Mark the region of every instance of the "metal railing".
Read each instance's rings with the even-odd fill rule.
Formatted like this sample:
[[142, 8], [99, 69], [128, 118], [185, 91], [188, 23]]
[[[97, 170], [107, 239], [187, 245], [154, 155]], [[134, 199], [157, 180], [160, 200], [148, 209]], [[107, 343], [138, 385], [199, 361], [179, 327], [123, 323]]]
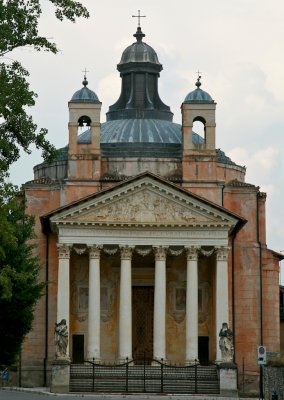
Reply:
[[146, 357], [128, 360], [123, 363], [116, 363], [110, 364], [93, 361], [85, 361], [84, 364], [71, 364], [70, 373], [70, 392], [101, 392], [124, 393], [174, 393], [197, 394], [219, 394], [219, 383], [218, 372], [216, 366], [201, 366], [196, 362], [192, 365], [174, 365], [162, 360], [150, 359]]

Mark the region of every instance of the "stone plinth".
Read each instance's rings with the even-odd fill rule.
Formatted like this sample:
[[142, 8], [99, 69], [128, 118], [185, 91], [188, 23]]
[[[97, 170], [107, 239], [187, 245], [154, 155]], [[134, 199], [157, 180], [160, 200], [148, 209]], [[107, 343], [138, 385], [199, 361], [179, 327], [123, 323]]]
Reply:
[[220, 383], [220, 396], [238, 397], [237, 382], [237, 366], [233, 363], [221, 363], [220, 365], [219, 363]]
[[50, 391], [54, 393], [69, 393], [70, 370], [70, 360], [58, 359], [53, 362], [52, 367], [51, 386]]

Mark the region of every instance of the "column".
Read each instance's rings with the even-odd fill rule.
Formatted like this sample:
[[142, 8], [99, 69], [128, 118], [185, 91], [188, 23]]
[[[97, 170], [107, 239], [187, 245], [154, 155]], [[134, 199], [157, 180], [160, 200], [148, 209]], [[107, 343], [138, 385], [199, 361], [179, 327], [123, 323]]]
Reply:
[[155, 278], [154, 301], [154, 315], [153, 338], [153, 357], [160, 360], [166, 358], [166, 259], [167, 247], [161, 246], [157, 247], [154, 247], [155, 257]]
[[63, 244], [57, 244], [59, 261], [58, 268], [58, 276], [57, 299], [57, 324], [60, 324], [58, 328], [63, 328], [66, 324], [67, 333], [64, 335], [67, 336], [67, 345], [57, 347], [56, 352], [56, 357], [69, 359], [69, 331], [70, 293], [70, 249], [71, 245]]
[[128, 246], [120, 247], [121, 259], [120, 286], [119, 318], [119, 360], [132, 359], [132, 293], [131, 270], [132, 248]]
[[221, 351], [219, 347], [219, 333], [223, 323], [229, 323], [229, 309], [228, 286], [228, 259], [229, 247], [222, 246], [217, 249], [217, 253], [216, 258], [217, 258], [216, 267], [216, 362], [221, 361]]
[[88, 308], [88, 337], [87, 358], [91, 360], [94, 358], [98, 361], [100, 358], [100, 256], [101, 246], [94, 245], [89, 247], [89, 285]]
[[187, 273], [186, 296], [186, 351], [185, 359], [187, 363], [194, 363], [195, 360], [198, 360], [198, 251], [198, 247], [191, 246], [191, 247], [186, 248], [187, 262]]

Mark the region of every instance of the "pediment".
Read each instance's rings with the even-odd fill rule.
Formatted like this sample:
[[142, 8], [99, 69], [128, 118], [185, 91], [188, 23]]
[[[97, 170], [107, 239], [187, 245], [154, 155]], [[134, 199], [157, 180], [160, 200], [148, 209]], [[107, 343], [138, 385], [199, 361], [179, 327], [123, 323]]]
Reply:
[[139, 226], [188, 227], [193, 226], [204, 227], [215, 226], [232, 227], [239, 221], [234, 217], [214, 206], [205, 200], [184, 191], [180, 191], [171, 185], [167, 185], [162, 181], [155, 180], [150, 177], [144, 177], [137, 181], [132, 182], [116, 189], [115, 188], [100, 195], [96, 195], [88, 200], [81, 203], [79, 202], [65, 210], [60, 211], [51, 217], [51, 221], [53, 225], [84, 225], [113, 226]]

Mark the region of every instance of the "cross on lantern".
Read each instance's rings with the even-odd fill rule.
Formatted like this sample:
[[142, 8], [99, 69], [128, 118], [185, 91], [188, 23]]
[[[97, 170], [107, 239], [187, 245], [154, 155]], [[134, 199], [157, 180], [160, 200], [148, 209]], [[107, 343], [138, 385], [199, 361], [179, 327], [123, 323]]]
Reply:
[[138, 10], [138, 15], [134, 16], [136, 15], [132, 15], [132, 17], [134, 17], [138, 18], [138, 27], [140, 27], [140, 18], [145, 17], [147, 16], [140, 15], [140, 10]]

